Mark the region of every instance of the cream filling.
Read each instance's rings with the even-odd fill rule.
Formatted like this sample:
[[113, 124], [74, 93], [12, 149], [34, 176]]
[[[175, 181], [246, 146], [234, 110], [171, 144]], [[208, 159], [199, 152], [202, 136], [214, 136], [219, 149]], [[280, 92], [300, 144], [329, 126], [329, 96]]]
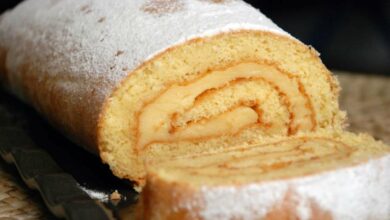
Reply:
[[182, 114], [193, 106], [196, 98], [206, 91], [212, 89], [217, 89], [225, 86], [229, 86], [229, 83], [235, 80], [244, 79], [249, 80], [255, 78], [259, 78], [269, 83], [279, 92], [280, 96], [284, 96], [284, 101], [288, 107], [290, 114], [290, 130], [292, 134], [299, 130], [312, 130], [315, 125], [312, 119], [312, 111], [308, 97], [303, 94], [296, 79], [284, 73], [269, 65], [256, 63], [250, 63], [242, 63], [225, 69], [212, 71], [196, 80], [182, 85], [173, 85], [151, 102], [145, 105], [139, 114], [137, 148], [141, 149], [153, 142], [166, 142], [193, 139], [206, 138], [227, 134], [233, 134], [238, 132], [248, 126], [258, 123], [259, 116], [256, 110], [251, 106], [246, 106], [245, 102], [240, 106], [232, 110], [207, 120], [201, 120], [179, 129], [172, 129], [172, 119], [174, 115]]

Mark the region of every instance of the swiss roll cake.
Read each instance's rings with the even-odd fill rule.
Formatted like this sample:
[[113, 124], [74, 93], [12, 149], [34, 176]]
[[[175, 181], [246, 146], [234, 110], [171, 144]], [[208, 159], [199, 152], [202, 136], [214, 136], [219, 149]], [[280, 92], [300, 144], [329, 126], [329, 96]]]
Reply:
[[243, 1], [235, 0], [214, 1], [210, 0], [125, 0], [117, 1], [95, 0], [26, 0], [13, 9], [3, 14], [0, 19], [0, 79], [5, 88], [32, 106], [55, 127], [76, 143], [99, 155], [104, 163], [108, 164], [115, 175], [134, 181], [138, 186], [145, 183], [145, 161], [150, 161], [229, 148], [263, 143], [267, 138], [292, 136], [318, 131], [341, 130], [344, 124], [345, 113], [339, 110], [338, 101], [339, 86], [337, 80], [322, 63], [316, 51], [285, 32], [259, 11]]
[[345, 132], [344, 133], [322, 132], [272, 140], [265, 144], [237, 147], [214, 152], [171, 158], [164, 161], [149, 163], [148, 167], [147, 184], [141, 194], [138, 210], [138, 219], [183, 219], [225, 219], [288, 220], [292, 219], [307, 220], [371, 220], [388, 220], [390, 216], [390, 148], [366, 135], [357, 135]]

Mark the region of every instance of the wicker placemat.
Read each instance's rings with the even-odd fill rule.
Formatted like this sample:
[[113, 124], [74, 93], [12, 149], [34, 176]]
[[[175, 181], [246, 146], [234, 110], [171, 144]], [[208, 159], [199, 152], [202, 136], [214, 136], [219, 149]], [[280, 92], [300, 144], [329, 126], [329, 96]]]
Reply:
[[42, 201], [38, 193], [27, 188], [19, 177], [17, 172], [15, 168], [7, 164], [0, 160], [0, 220], [11, 219], [51, 219], [51, 216], [44, 206]]
[[[390, 144], [390, 77], [349, 74], [344, 72], [337, 72], [340, 81], [343, 88], [341, 95], [341, 107], [347, 111], [350, 125], [349, 130], [356, 132], [366, 132], [371, 134], [389, 144]], [[20, 179], [15, 169], [6, 164], [0, 160], [0, 219], [49, 219], [53, 218], [44, 205], [38, 193], [28, 189]]]

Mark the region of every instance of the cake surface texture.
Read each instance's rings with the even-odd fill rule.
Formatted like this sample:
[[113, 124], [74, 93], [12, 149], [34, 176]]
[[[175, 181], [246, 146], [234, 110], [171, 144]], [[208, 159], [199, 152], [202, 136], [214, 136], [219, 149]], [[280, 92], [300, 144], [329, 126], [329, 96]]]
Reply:
[[269, 137], [282, 137], [323, 130], [339, 130], [343, 128], [345, 114], [338, 107], [338, 83], [322, 63], [317, 52], [282, 30], [260, 12], [243, 1], [235, 0], [216, 1], [200, 0], [124, 0], [120, 1], [90, 0], [27, 0], [0, 17], [0, 60], [1, 80], [6, 88], [31, 105], [73, 141], [98, 154], [118, 177], [130, 179], [142, 187], [145, 180], [145, 167], [143, 161], [177, 156], [189, 153], [198, 153], [238, 145], [249, 145], [261, 143]]
[[294, 219], [306, 220], [310, 219], [321, 220], [351, 220], [355, 219], [364, 220], [374, 219], [379, 220], [388, 220], [390, 216], [390, 148], [366, 135], [356, 135], [349, 133], [328, 133], [303, 135], [271, 141], [266, 144], [228, 149], [218, 152], [170, 159], [164, 162], [152, 164], [148, 167], [148, 175], [147, 184], [141, 195], [139, 210], [140, 219], [251, 219], [277, 220]]

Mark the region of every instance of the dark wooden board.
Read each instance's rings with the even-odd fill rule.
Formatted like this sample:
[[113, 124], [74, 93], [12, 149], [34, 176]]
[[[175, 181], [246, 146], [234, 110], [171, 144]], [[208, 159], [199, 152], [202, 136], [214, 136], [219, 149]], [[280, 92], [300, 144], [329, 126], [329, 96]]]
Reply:
[[[39, 191], [47, 207], [55, 216], [68, 219], [85, 219], [86, 215], [90, 219], [108, 219], [119, 218], [121, 211], [126, 212], [133, 207], [137, 199], [137, 193], [133, 190], [131, 182], [119, 179], [112, 174], [107, 165], [103, 164], [97, 156], [86, 151], [68, 140], [31, 108], [2, 90], [0, 90], [0, 154], [5, 161], [16, 166], [21, 177], [28, 187]], [[109, 199], [110, 194], [116, 190], [122, 195], [121, 201], [113, 201]]]

